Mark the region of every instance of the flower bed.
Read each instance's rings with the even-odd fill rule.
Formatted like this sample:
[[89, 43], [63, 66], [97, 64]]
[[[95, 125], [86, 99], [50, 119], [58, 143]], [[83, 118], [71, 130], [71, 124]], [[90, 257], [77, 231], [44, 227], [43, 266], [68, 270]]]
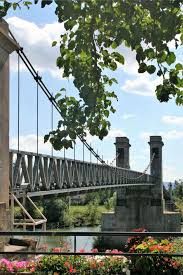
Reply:
[[[151, 237], [144, 237], [137, 236], [128, 238], [127, 244], [127, 248], [130, 253], [141, 253], [141, 254], [145, 253], [160, 254], [156, 257], [146, 256], [131, 257], [131, 265], [130, 269], [132, 270], [132, 274], [140, 274], [147, 275], [151, 274], [156, 275], [174, 275], [181, 274], [181, 264], [178, 259], [167, 257], [161, 256], [161, 253], [174, 253], [175, 251], [174, 246], [174, 242], [167, 239], [162, 240], [158, 240]], [[146, 232], [146, 230], [142, 228], [134, 230], [134, 232]]]
[[0, 273], [3, 274], [10, 274], [15, 273], [17, 274], [22, 273], [27, 274], [34, 273], [36, 270], [36, 262], [35, 260], [25, 261], [11, 261], [7, 259], [3, 258], [0, 261]]
[[[38, 270], [48, 272], [52, 271], [56, 274], [83, 274], [87, 275], [92, 274], [98, 275], [107, 274], [126, 274], [128, 266], [128, 262], [127, 258], [123, 256], [121, 251], [116, 250], [110, 251], [108, 249], [107, 253], [117, 253], [120, 255], [118, 256], [81, 256], [45, 256], [40, 259], [37, 266]], [[98, 252], [95, 248], [95, 250], [90, 251], [94, 253]], [[82, 249], [81, 253], [85, 251]]]
[[[4, 258], [0, 260], [0, 274], [7, 275], [17, 274], [18, 275], [39, 274], [52, 275], [66, 275], [70, 274], [91, 275], [129, 274], [129, 268], [132, 275], [175, 275], [182, 274], [180, 270], [182, 267], [181, 263], [178, 259], [162, 256], [161, 253], [172, 253], [176, 252], [174, 242], [167, 240], [157, 240], [151, 237], [142, 238], [142, 237], [135, 236], [128, 239], [126, 247], [126, 251], [132, 253], [139, 253], [141, 254], [146, 253], [159, 254], [155, 257], [151, 256], [146, 256], [124, 257], [123, 252], [115, 249], [106, 251], [106, 255], [102, 256], [96, 255], [89, 256], [83, 255], [58, 255], [40, 256], [36, 257], [32, 260], [24, 261], [11, 261]], [[63, 252], [68, 251], [68, 246], [63, 247], [57, 247], [53, 249], [53, 252]], [[93, 249], [91, 253], [97, 253], [98, 249]], [[107, 253], [113, 253], [118, 254], [111, 256], [107, 255]], [[142, 232], [142, 229], [137, 229], [136, 232]], [[79, 253], [84, 253], [84, 250], [80, 250]]]

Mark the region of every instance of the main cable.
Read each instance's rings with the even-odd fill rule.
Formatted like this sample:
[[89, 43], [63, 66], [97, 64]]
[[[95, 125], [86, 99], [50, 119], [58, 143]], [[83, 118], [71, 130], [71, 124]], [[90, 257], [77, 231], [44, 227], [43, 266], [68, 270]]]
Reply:
[[[61, 113], [58, 105], [55, 99], [48, 89], [44, 83], [41, 78], [36, 79], [37, 73], [33, 66], [25, 54], [22, 47], [21, 46], [19, 50], [17, 50], [17, 53], [29, 71], [33, 77], [38, 83], [39, 86], [45, 94], [49, 100], [53, 105], [55, 108], [59, 113], [61, 116]], [[103, 164], [106, 162], [103, 160], [102, 159], [86, 141], [86, 139], [81, 135], [77, 135], [78, 137], [88, 150]], [[11, 31], [9, 29], [9, 32], [12, 38], [18, 43]]]
[[[20, 47], [20, 48], [17, 52], [21, 59], [24, 63], [27, 68], [37, 82], [37, 83], [42, 90], [45, 94], [51, 103], [62, 117], [61, 112], [57, 102], [44, 83], [41, 77], [37, 77], [37, 73], [33, 66], [25, 54], [22, 47]], [[85, 138], [81, 135], [77, 135], [78, 137], [86, 148], [92, 153], [97, 160], [98, 163], [98, 160], [101, 164], [105, 164], [107, 167], [112, 168], [114, 169], [114, 167], [112, 167], [105, 162], [98, 154], [98, 152], [96, 153], [94, 149], [88, 144]], [[138, 179], [145, 175], [154, 158], [154, 156], [153, 155], [152, 159], [148, 165], [148, 166], [141, 175], [136, 178], [130, 178], [130, 180]], [[9, 29], [9, 33], [16, 43], [18, 43], [11, 31]], [[115, 167], [115, 170], [116, 170], [117, 167]], [[117, 155], [116, 159], [118, 157]]]

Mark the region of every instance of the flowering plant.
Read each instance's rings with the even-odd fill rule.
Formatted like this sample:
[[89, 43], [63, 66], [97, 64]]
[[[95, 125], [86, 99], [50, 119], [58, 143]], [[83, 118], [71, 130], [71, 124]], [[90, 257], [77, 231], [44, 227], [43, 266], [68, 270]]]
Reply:
[[[175, 274], [179, 274], [180, 264], [178, 261], [169, 257], [165, 257], [160, 255], [157, 255], [157, 257], [143, 256], [139, 256], [138, 258], [134, 257], [132, 257], [132, 270], [136, 272], [142, 272], [143, 270], [143, 274], [171, 274], [171, 275]], [[144, 240], [140, 243], [134, 243], [129, 250], [129, 252], [134, 253], [150, 253], [154, 254], [169, 253], [173, 252], [173, 243], [170, 243], [168, 239], [162, 240], [157, 240], [151, 237], [147, 237], [149, 238], [144, 238]]]
[[[123, 256], [121, 251], [115, 250], [107, 250], [105, 256], [96, 255], [88, 256], [82, 256], [76, 255], [78, 256], [63, 255], [45, 256], [41, 258], [38, 263], [38, 270], [41, 271], [48, 272], [46, 273], [52, 272], [58, 275], [59, 274], [65, 275], [68, 274], [86, 274], [84, 275], [91, 274], [99, 275], [106, 274], [123, 274], [126, 270], [128, 266], [128, 262], [127, 258]], [[107, 253], [116, 253], [120, 255], [111, 256], [107, 255]], [[96, 253], [98, 252], [97, 248], [90, 251]], [[85, 252], [83, 249], [78, 252], [83, 253]], [[58, 253], [58, 247], [57, 250]]]
[[21, 272], [25, 272], [34, 273], [35, 271], [36, 266], [36, 262], [34, 261], [11, 261], [7, 259], [3, 258], [1, 259], [0, 260], [0, 271], [3, 272], [8, 272], [12, 273]]

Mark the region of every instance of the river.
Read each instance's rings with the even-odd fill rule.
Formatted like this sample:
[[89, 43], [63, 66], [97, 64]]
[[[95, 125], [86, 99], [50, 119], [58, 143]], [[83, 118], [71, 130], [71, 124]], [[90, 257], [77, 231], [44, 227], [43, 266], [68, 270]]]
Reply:
[[[46, 248], [50, 249], [56, 247], [62, 246], [64, 242], [66, 244], [67, 244], [70, 250], [73, 251], [74, 247], [74, 237], [72, 236], [55, 236], [51, 237], [45, 236], [43, 237], [39, 237], [38, 240], [38, 247], [43, 248], [45, 247]], [[78, 236], [76, 239], [76, 250], [84, 249], [88, 251], [90, 251], [93, 247], [93, 245], [95, 238], [94, 236]], [[92, 231], [90, 232], [100, 231], [100, 226], [97, 226], [93, 227], [79, 227], [71, 228], [59, 229], [59, 231], [63, 231], [72, 232], [72, 231], [79, 232], [83, 232]]]
[[[63, 236], [55, 236], [51, 237], [45, 236], [43, 237], [39, 237], [38, 242], [38, 247], [43, 247], [50, 249], [56, 247], [63, 246], [63, 243], [67, 244], [69, 248], [70, 252], [74, 250], [74, 237], [72, 236], [67, 236], [69, 237]], [[76, 250], [85, 249], [86, 251], [90, 251], [93, 247], [94, 242], [96, 237], [92, 236], [88, 237], [89, 236], [78, 236], [76, 239]], [[100, 226], [97, 226], [93, 227], [79, 227], [71, 228], [59, 229], [59, 231], [64, 231], [73, 232], [71, 231], [79, 232], [83, 232], [92, 231], [90, 232], [100, 231]], [[181, 230], [183, 233], [183, 224]]]

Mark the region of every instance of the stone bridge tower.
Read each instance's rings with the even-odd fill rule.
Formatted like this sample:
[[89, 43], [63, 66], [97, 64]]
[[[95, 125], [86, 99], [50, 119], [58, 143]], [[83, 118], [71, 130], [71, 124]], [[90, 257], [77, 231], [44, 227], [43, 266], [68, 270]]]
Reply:
[[[8, 25], [5, 21], [1, 19], [0, 22], [0, 230], [4, 230], [9, 229], [10, 224], [9, 205], [9, 54], [20, 47], [8, 36]], [[3, 242], [0, 242], [0, 246], [3, 247]], [[0, 248], [1, 252], [3, 250]]]
[[[151, 232], [180, 231], [180, 214], [176, 212], [169, 212], [165, 211], [165, 205], [163, 195], [162, 168], [162, 147], [164, 145], [160, 136], [151, 136], [149, 141], [150, 149], [150, 164], [151, 162], [150, 171], [151, 175], [157, 178], [154, 186], [145, 186], [146, 181], [143, 186], [136, 186], [124, 187], [117, 191], [117, 198], [115, 210], [114, 212], [104, 213], [102, 217], [102, 231], [131, 231], [136, 228], [144, 228]], [[130, 146], [128, 137], [117, 137], [115, 142], [116, 150], [116, 165], [126, 169], [130, 169], [129, 159], [129, 150]], [[104, 240], [106, 247], [112, 245], [113, 247], [118, 246], [120, 242], [126, 241], [126, 238], [118, 237], [105, 237]]]

